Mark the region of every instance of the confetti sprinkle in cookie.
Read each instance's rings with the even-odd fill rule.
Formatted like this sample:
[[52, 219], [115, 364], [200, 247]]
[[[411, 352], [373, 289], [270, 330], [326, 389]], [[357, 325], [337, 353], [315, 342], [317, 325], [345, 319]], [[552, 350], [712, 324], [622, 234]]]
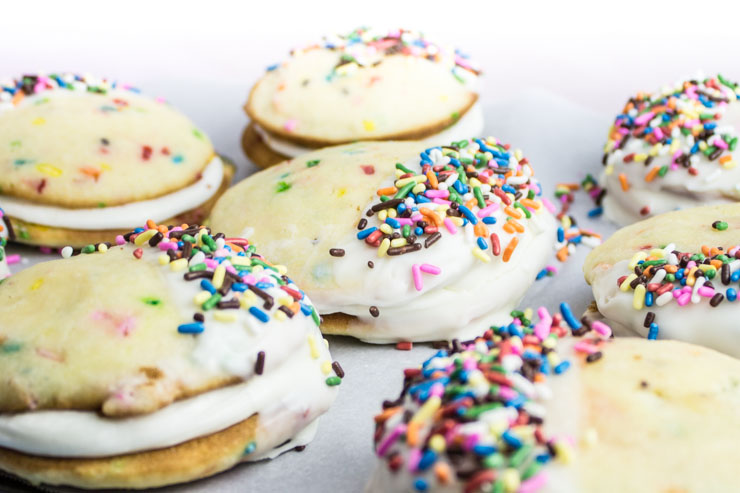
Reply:
[[[513, 313], [509, 324], [492, 328], [476, 340], [454, 343], [430, 356], [418, 367], [405, 370], [403, 390], [397, 400], [384, 402], [382, 412], [375, 417], [375, 450], [380, 462], [366, 492], [498, 492], [527, 493], [551, 491], [574, 492], [614, 491], [733, 491], [740, 485], [736, 475], [719, 460], [733, 449], [735, 440], [732, 424], [738, 422], [740, 363], [708, 349], [673, 341], [655, 342], [631, 338], [609, 339], [612, 330], [603, 323], [573, 326], [567, 321], [570, 308], [564, 302], [560, 313], [552, 315], [541, 307], [536, 317], [531, 310]], [[684, 461], [686, 446], [702, 454], [707, 461]], [[717, 382], [711, 391], [707, 381]]]
[[502, 320], [523, 296], [548, 258], [556, 239], [554, 218], [542, 202], [542, 191], [529, 162], [520, 152], [493, 138], [457, 141], [442, 147], [428, 148], [419, 143], [368, 142], [322, 149], [251, 176], [225, 194], [214, 209], [211, 221], [216, 229], [247, 235], [273, 258], [280, 258], [309, 293], [325, 319], [324, 332], [346, 334], [377, 343], [450, 339], [458, 334], [461, 319], [469, 337], [482, 333], [493, 320]]
[[317, 148], [361, 140], [425, 140], [434, 145], [482, 133], [484, 116], [477, 102], [477, 79], [481, 72], [463, 53], [430, 42], [421, 33], [407, 30], [380, 31], [361, 28], [346, 35], [327, 37], [317, 44], [293, 51], [289, 59], [270, 68], [253, 88], [245, 108], [252, 122], [245, 132], [243, 140], [247, 154], [257, 165], [265, 167]]
[[740, 85], [719, 75], [715, 77], [687, 80], [653, 93], [641, 93], [630, 99], [610, 130], [603, 160], [605, 168], [601, 182], [607, 191], [603, 202], [606, 217], [621, 225], [626, 225], [656, 214], [701, 205], [726, 203], [740, 200], [740, 169], [735, 156], [740, 130]]
[[[0, 371], [6, 376], [0, 384], [0, 468], [36, 482], [68, 484], [90, 488], [115, 487], [151, 487], [204, 477], [225, 469], [242, 460], [258, 460], [308, 442], [314, 434], [316, 419], [330, 407], [344, 372], [332, 359], [318, 328], [319, 318], [306, 294], [288, 278], [284, 267], [269, 263], [245, 239], [225, 237], [198, 226], [168, 227], [151, 222], [111, 242], [89, 246], [73, 257], [71, 249], [62, 249], [64, 259], [35, 265], [0, 283]], [[187, 469], [194, 456], [203, 458], [204, 465]], [[269, 412], [270, 418], [264, 425], [259, 414]], [[160, 466], [146, 468], [146, 457]], [[105, 440], [86, 440], [87, 436], [104, 436]], [[119, 473], [119, 461], [131, 475]], [[152, 452], [164, 448], [172, 453]]]
[[584, 266], [585, 279], [591, 284], [598, 311], [620, 330], [652, 339], [677, 339], [709, 347], [736, 357], [740, 356], [736, 318], [740, 306], [735, 303], [740, 285], [740, 204], [708, 206], [662, 214], [622, 229], [589, 255]]
[[101, 79], [71, 74], [26, 75], [0, 82], [0, 164], [0, 204], [16, 227], [16, 241], [38, 245], [62, 246], [75, 241], [74, 232], [97, 232], [96, 242], [133, 228], [149, 216], [157, 220], [200, 221], [206, 218], [208, 203], [231, 178], [234, 170], [215, 155], [211, 142], [190, 120], [163, 101], [146, 98], [135, 88]]

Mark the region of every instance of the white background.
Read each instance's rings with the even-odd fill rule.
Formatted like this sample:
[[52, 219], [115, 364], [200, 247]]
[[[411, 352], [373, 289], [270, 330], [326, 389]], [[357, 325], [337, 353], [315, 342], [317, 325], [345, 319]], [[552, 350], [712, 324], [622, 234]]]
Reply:
[[[423, 2], [396, 0], [392, 2], [197, 2], [50, 2], [40, 1], [0, 4], [0, 75], [63, 70], [94, 73], [137, 85], [150, 95], [163, 96], [181, 109], [212, 137], [217, 149], [240, 163], [242, 176], [251, 170], [239, 147], [239, 136], [247, 121], [241, 109], [251, 84], [272, 64], [283, 59], [290, 49], [313, 41], [328, 31], [346, 32], [361, 24], [422, 29], [431, 38], [459, 46], [480, 62], [485, 71], [482, 98], [487, 121], [486, 130], [521, 149], [530, 157], [549, 198], [556, 183], [580, 181], [586, 173], [599, 174], [602, 144], [611, 120], [632, 92], [653, 89], [701, 69], [709, 74], [719, 71], [731, 79], [740, 80], [739, 1], [699, 2], [616, 1], [568, 2]], [[348, 338], [330, 338], [333, 355], [347, 371], [336, 403], [321, 422], [318, 437], [303, 453], [289, 453], [274, 461], [239, 467], [218, 477], [188, 485], [188, 492], [361, 492], [375, 465], [371, 444], [374, 416], [384, 398], [396, 398], [402, 384], [401, 368], [416, 366], [432, 352], [428, 346], [415, 345], [413, 352], [400, 352], [387, 347], [365, 345]], [[580, 246], [575, 257], [559, 267], [559, 275], [536, 283], [521, 306], [547, 305], [552, 310], [565, 298], [577, 313], [581, 313], [591, 297], [579, 269], [588, 250]], [[580, 192], [571, 213], [585, 226], [607, 235], [615, 229], [603, 221], [585, 219], [591, 202]], [[22, 253], [27, 263], [12, 270], [49, 257], [13, 246], [10, 253]]]

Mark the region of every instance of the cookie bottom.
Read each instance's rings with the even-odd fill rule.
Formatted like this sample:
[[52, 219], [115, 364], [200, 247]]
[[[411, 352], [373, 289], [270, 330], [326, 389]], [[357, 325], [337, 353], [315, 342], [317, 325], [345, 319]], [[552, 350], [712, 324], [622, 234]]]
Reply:
[[254, 164], [260, 168], [265, 169], [291, 158], [278, 153], [270, 148], [255, 129], [255, 124], [251, 121], [242, 133], [242, 147], [245, 154]]
[[[126, 233], [131, 229], [119, 230], [80, 230], [52, 227], [39, 224], [30, 223], [11, 216], [5, 216], [12, 228], [15, 242], [34, 246], [58, 248], [69, 246], [76, 248], [81, 248], [88, 245], [112, 241], [117, 235]], [[220, 188], [208, 201], [190, 210], [184, 212], [172, 218], [159, 222], [163, 224], [172, 224], [177, 225], [185, 223], [192, 224], [202, 224], [209, 215], [217, 200], [229, 187], [236, 170], [234, 165], [224, 162], [224, 177]], [[141, 218], [142, 225], [148, 218]]]
[[245, 452], [256, 439], [259, 415], [255, 414], [245, 420], [219, 432], [192, 440], [167, 448], [105, 458], [83, 458], [77, 459], [51, 458], [29, 455], [0, 447], [0, 468], [32, 484], [65, 485], [88, 489], [124, 488], [145, 489], [192, 481], [210, 476], [229, 469], [249, 456]]

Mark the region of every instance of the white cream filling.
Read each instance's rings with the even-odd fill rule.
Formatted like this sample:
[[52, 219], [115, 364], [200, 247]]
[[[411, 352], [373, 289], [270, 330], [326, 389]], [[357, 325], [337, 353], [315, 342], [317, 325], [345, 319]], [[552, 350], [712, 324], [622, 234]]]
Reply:
[[[470, 138], [472, 136], [482, 136], [484, 125], [484, 117], [481, 104], [477, 101], [457, 122], [438, 133], [426, 138], [420, 141], [430, 146], [439, 145], [446, 145], [452, 142]], [[298, 145], [274, 135], [268, 132], [257, 124], [253, 123], [256, 131], [260, 136], [265, 144], [274, 151], [289, 158], [293, 158], [314, 150], [314, 149]]]
[[83, 230], [131, 229], [140, 226], [147, 218], [157, 222], [165, 220], [192, 209], [205, 202], [215, 195], [222, 183], [224, 174], [223, 161], [216, 155], [203, 171], [198, 181], [180, 190], [152, 199], [111, 207], [84, 209], [74, 209], [37, 204], [31, 201], [0, 194], [0, 205], [5, 211], [7, 215], [29, 223], [53, 227]]
[[[659, 327], [659, 339], [673, 339], [708, 347], [735, 357], [740, 357], [740, 326], [737, 322], [738, 302], [730, 302], [725, 299], [721, 304], [714, 308], [709, 305], [709, 299], [702, 297], [698, 304], [690, 303], [679, 307], [674, 299], [661, 307], [656, 305], [639, 310], [635, 310], [632, 305], [634, 291], [630, 289], [626, 292], [621, 291], [617, 285], [618, 278], [630, 272], [628, 268], [629, 260], [622, 260], [611, 267], [599, 266], [592, 284], [593, 294], [600, 312], [610, 322], [614, 322], [643, 337], [647, 337], [649, 328], [644, 327], [644, 320], [648, 310], [655, 313], [655, 322]], [[715, 290], [724, 294], [725, 289], [719, 280], [714, 280]]]
[[310, 356], [308, 348], [304, 347], [304, 353], [288, 360], [281, 367], [240, 384], [211, 391], [177, 402], [150, 414], [120, 419], [105, 418], [92, 411], [39, 411], [0, 415], [0, 445], [29, 454], [56, 457], [105, 457], [168, 447], [217, 432], [242, 421], [255, 413], [260, 413], [255, 452], [245, 459], [258, 460], [269, 455], [272, 450], [304, 429], [328, 409], [334, 393], [324, 382], [325, 377]]
[[[611, 154], [606, 164], [614, 167], [610, 174], [602, 173], [601, 184], [608, 190], [604, 200], [604, 211], [607, 218], [620, 225], [627, 225], [654, 215], [678, 209], [684, 209], [704, 205], [728, 203], [740, 201], [740, 165], [730, 169], [724, 168], [717, 160], [711, 161], [701, 152], [697, 153], [692, 166], [700, 172], [695, 176], [690, 175], [684, 167], [679, 165], [678, 169], [669, 170], [664, 177], [657, 176], [650, 182], [645, 181], [646, 174], [654, 167], [670, 166], [672, 159], [668, 146], [664, 147], [647, 167], [643, 162], [623, 163], [624, 156], [634, 153], [638, 154], [649, 152], [652, 146], [640, 139], [630, 138], [624, 148]], [[740, 129], [740, 102], [734, 101], [729, 104], [718, 122], [720, 129], [724, 127], [730, 129], [735, 133]], [[626, 176], [630, 187], [625, 193], [619, 179], [620, 172]], [[644, 216], [640, 211], [646, 205], [650, 212]], [[676, 137], [685, 143], [687, 138], [681, 135]], [[738, 156], [733, 159], [738, 163]]]

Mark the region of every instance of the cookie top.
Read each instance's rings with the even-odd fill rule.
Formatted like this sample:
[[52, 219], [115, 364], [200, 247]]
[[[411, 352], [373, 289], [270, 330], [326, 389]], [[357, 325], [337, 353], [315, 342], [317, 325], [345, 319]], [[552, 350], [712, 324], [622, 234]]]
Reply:
[[266, 130], [295, 143], [315, 147], [371, 139], [400, 139], [421, 138], [440, 131], [458, 120], [478, 99], [474, 84], [480, 72], [463, 53], [431, 43], [420, 33], [406, 30], [376, 31], [362, 28], [343, 36], [326, 37], [320, 43], [292, 52], [288, 60], [269, 69], [253, 88], [245, 108], [251, 119]]
[[740, 347], [735, 320], [737, 291], [740, 287], [740, 204], [704, 207], [661, 215], [620, 230], [615, 236], [593, 252], [587, 259], [584, 272], [592, 287], [598, 310], [609, 320], [617, 324], [628, 333], [652, 339], [661, 338], [677, 339], [702, 345], [740, 358]]
[[215, 207], [211, 219], [214, 228], [247, 236], [267, 254], [284, 262], [316, 303], [321, 314], [342, 313], [357, 317], [363, 324], [351, 327], [352, 334], [373, 342], [449, 339], [463, 327], [472, 336], [488, 328], [491, 316], [505, 317], [520, 299], [550, 255], [555, 241], [555, 221], [541, 201], [541, 188], [526, 157], [493, 138], [457, 141], [448, 146], [429, 148], [414, 142], [367, 142], [323, 149], [258, 173], [229, 190]]
[[620, 224], [628, 224], [649, 216], [677, 209], [706, 204], [732, 202], [740, 199], [740, 173], [734, 153], [740, 132], [740, 86], [720, 75], [716, 77], [687, 80], [653, 93], [641, 93], [630, 99], [610, 130], [603, 161], [605, 170], [603, 183], [607, 191], [604, 203], [605, 212], [609, 218]]
[[29, 75], [16, 79], [0, 81], [0, 134], [3, 140], [0, 144], [0, 193], [33, 201], [37, 203], [73, 208], [89, 208], [119, 205], [152, 198], [177, 190], [196, 181], [214, 154], [211, 142], [189, 119], [163, 101], [142, 97], [137, 89], [105, 80], [70, 74]]
[[[706, 349], [672, 341], [651, 342], [630, 338], [609, 340], [610, 328], [599, 322], [590, 327], [566, 324], [560, 314], [552, 315], [540, 307], [538, 322], [530, 311], [516, 313], [510, 324], [495, 328], [473, 341], [455, 343], [448, 349], [438, 351], [418, 367], [405, 370], [403, 390], [398, 400], [384, 402], [383, 412], [376, 417], [375, 450], [382, 461], [367, 491], [520, 491], [577, 492], [600, 491], [605, 483], [617, 491], [698, 491], [709, 485], [716, 491], [736, 489], [738, 478], [719, 461], [736, 438], [725, 420], [737, 423], [739, 362]], [[677, 468], [686, 447], [718, 459]], [[707, 419], [704, 413], [717, 408], [717, 419]]]
[[147, 414], [168, 405], [172, 401], [245, 380], [288, 362], [296, 350], [316, 335], [319, 318], [309, 299], [286, 275], [283, 267], [270, 264], [246, 240], [210, 234], [206, 228], [186, 226], [171, 228], [149, 224], [115, 240], [117, 245], [102, 244], [86, 248], [80, 256], [33, 265], [0, 284], [0, 370], [6, 377], [0, 384], [0, 413], [53, 409], [95, 410], [108, 417]]

